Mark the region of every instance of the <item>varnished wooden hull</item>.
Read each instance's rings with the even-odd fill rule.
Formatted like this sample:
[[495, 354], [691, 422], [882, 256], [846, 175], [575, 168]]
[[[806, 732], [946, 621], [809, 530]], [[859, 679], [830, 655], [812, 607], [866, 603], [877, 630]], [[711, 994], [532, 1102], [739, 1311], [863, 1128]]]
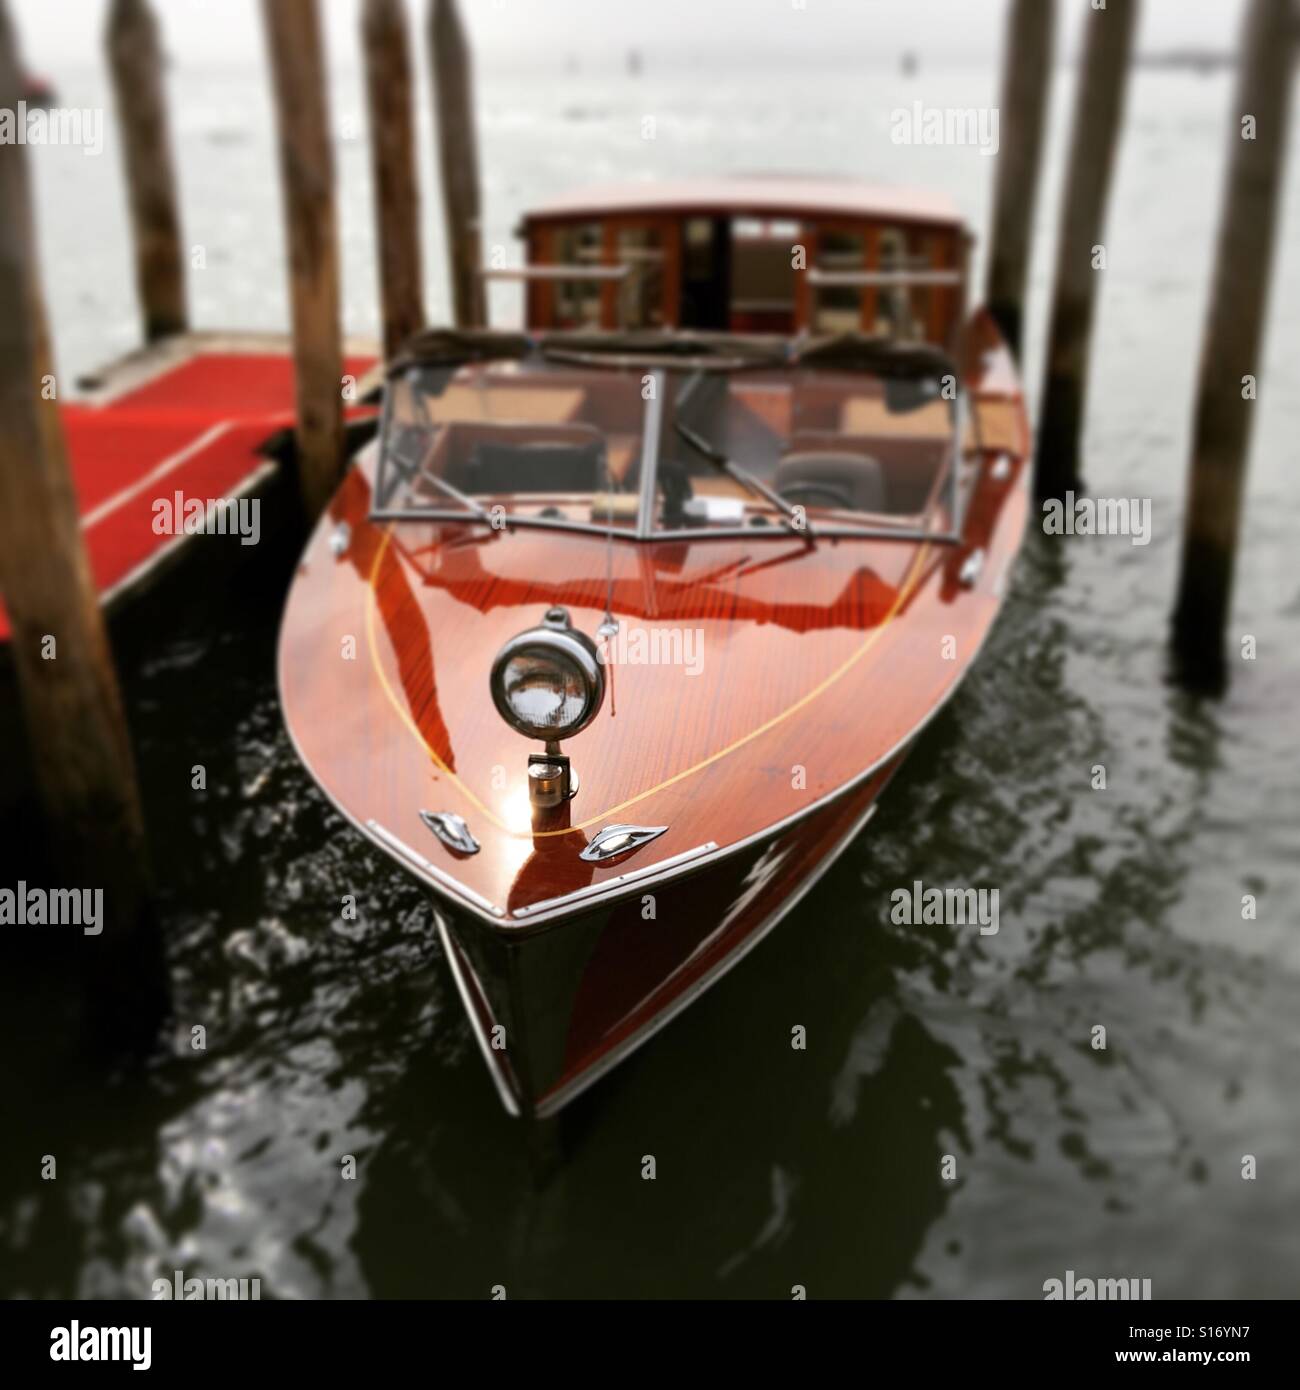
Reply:
[[555, 1113], [650, 1038], [733, 966], [795, 907], [874, 814], [878, 796], [898, 765], [898, 759], [829, 805], [774, 834], [687, 873], [665, 886], [576, 913], [557, 930], [521, 939], [507, 938], [442, 900], [435, 908], [444, 947], [481, 1050], [504, 1103], [513, 1112], [545, 1117]]
[[[653, 1031], [758, 939], [830, 860], [911, 742], [957, 689], [997, 615], [1026, 523], [1028, 429], [1014, 368], [987, 316], [976, 318], [966, 378], [977, 411], [981, 452], [958, 543], [853, 537], [807, 543], [782, 533], [616, 542], [609, 549], [600, 535], [488, 528], [444, 521], [372, 522], [373, 463], [364, 456], [349, 473], [307, 548], [286, 609], [279, 651], [285, 719], [304, 763], [347, 818], [434, 893], [470, 1012], [515, 1106], [548, 1114]], [[488, 695], [488, 670], [504, 642], [561, 604], [588, 634], [601, 622], [607, 601], [623, 628], [697, 631], [706, 660], [694, 676], [679, 666], [619, 664], [609, 670], [611, 689], [598, 718], [564, 745], [583, 779], [565, 825], [533, 828], [524, 776], [529, 744], [501, 721]], [[591, 863], [580, 854], [604, 826], [627, 822], [668, 828], [649, 844], [608, 863]], [[481, 847], [468, 856], [444, 847], [421, 819], [421, 810], [463, 816]], [[494, 1026], [504, 1027], [504, 1048], [490, 1048]], [[645, 896], [655, 898], [655, 918], [642, 918]]]

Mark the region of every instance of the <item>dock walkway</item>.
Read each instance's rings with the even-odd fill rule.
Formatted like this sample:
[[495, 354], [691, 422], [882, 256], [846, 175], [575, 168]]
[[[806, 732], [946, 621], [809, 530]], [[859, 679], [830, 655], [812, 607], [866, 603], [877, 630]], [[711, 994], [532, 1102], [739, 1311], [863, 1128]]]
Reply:
[[[290, 342], [282, 336], [190, 334], [129, 355], [79, 384], [84, 395], [60, 409], [86, 550], [101, 603], [110, 607], [136, 590], [199, 535], [155, 533], [155, 500], [181, 493], [187, 499], [236, 499], [261, 493], [280, 466], [263, 451], [270, 438], [293, 425], [295, 380]], [[361, 344], [349, 345], [344, 371], [356, 379], [358, 401], [376, 380], [378, 352]], [[0, 645], [10, 640], [9, 621], [0, 597]], [[372, 413], [373, 407], [351, 406], [349, 419]]]

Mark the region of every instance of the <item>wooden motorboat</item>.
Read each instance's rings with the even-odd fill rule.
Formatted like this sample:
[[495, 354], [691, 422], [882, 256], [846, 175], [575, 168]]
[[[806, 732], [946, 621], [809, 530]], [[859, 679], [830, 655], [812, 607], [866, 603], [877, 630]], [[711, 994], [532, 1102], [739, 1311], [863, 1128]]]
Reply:
[[686, 1006], [784, 917], [864, 825], [909, 746], [961, 682], [998, 613], [1026, 522], [1027, 421], [1013, 363], [989, 316], [965, 311], [967, 237], [955, 212], [935, 199], [880, 193], [852, 184], [752, 180], [582, 195], [526, 217], [528, 330], [421, 334], [389, 368], [380, 440], [357, 458], [307, 547], [284, 614], [279, 663], [284, 715], [303, 762], [344, 817], [430, 891], [447, 958], [501, 1098], [513, 1112], [553, 1114]]

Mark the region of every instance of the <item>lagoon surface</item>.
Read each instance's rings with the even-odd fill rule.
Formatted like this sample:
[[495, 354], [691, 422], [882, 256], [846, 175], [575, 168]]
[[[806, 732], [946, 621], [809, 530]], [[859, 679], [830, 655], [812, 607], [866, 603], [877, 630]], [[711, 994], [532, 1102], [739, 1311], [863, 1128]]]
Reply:
[[[513, 1297], [788, 1297], [798, 1283], [812, 1296], [1039, 1298], [1049, 1278], [1149, 1278], [1154, 1297], [1284, 1297], [1300, 1292], [1300, 732], [1300, 389], [1300, 130], [1293, 137], [1232, 627], [1258, 643], [1221, 700], [1194, 701], [1166, 683], [1165, 635], [1174, 586], [1191, 410], [1226, 144], [1231, 76], [1138, 70], [1130, 94], [1095, 344], [1085, 468], [1093, 493], [1150, 500], [1151, 538], [1030, 535], [1006, 610], [969, 681], [925, 733], [866, 832], [776, 932], [705, 997], [576, 1106], [567, 1125], [568, 1162], [540, 1194], [517, 1127], [500, 1109], [451, 983], [421, 893], [333, 813], [295, 758], [279, 714], [273, 662], [279, 603], [293, 557], [270, 548], [243, 581], [152, 617], [118, 648], [162, 887], [173, 1017], [147, 1066], [102, 1070], [67, 1042], [58, 976], [10, 973], [5, 983], [4, 1145], [0, 1149], [0, 1295], [146, 1298], [156, 1277], [260, 1277], [262, 1298], [487, 1297], [498, 1283]], [[975, 107], [997, 101], [993, 70], [726, 70], [566, 71], [559, 62], [525, 77], [481, 74], [486, 237], [503, 245], [529, 202], [592, 180], [735, 170], [822, 170], [949, 189], [979, 232], [987, 225], [994, 163], [974, 148], [896, 146], [889, 113], [912, 102]], [[189, 280], [198, 326], [283, 329], [287, 323], [274, 153], [262, 72], [172, 74], [186, 240], [206, 253]], [[44, 269], [61, 372], [76, 375], [133, 346], [137, 334], [120, 172], [111, 126], [103, 158], [50, 149], [35, 161]], [[372, 208], [359, 78], [345, 73], [335, 86], [348, 328], [375, 333]], [[917, 881], [999, 888], [999, 931], [892, 923], [890, 896]], [[1042, 204], [1027, 370], [1035, 388], [1072, 72], [1060, 71]], [[439, 210], [424, 178], [430, 312], [446, 313]], [[104, 104], [101, 73], [52, 73], [67, 104]], [[517, 290], [493, 303], [498, 323], [518, 312]], [[343, 893], [359, 895], [359, 920], [339, 919]], [[207, 793], [190, 791], [192, 764], [209, 768]], [[790, 1050], [792, 1024], [808, 1027], [808, 1051]], [[41, 1181], [44, 1153], [58, 1154], [58, 1180]], [[190, 1050], [193, 1023], [207, 1027], [207, 1051]]]

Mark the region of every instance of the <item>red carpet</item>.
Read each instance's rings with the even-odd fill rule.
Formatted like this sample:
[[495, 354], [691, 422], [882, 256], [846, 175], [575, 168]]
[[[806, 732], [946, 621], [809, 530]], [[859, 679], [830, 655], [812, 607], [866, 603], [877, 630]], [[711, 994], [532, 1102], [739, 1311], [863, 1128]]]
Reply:
[[[286, 355], [266, 354], [200, 355], [121, 397], [105, 408], [109, 410], [188, 411], [198, 410], [214, 417], [259, 415], [294, 409], [295, 374], [293, 360]], [[344, 371], [358, 380], [374, 365], [374, 358], [345, 358]]]
[[[61, 413], [86, 546], [97, 589], [102, 594], [119, 585], [141, 566], [178, 539], [174, 534], [154, 534], [155, 501], [183, 493], [186, 498], [217, 499], [227, 496], [265, 463], [257, 447], [293, 420], [294, 368], [288, 355], [199, 355], [105, 406], [65, 405]], [[348, 359], [344, 369], [359, 379], [374, 365], [374, 359]], [[234, 536], [196, 537], [193, 543], [240, 544]], [[7, 615], [0, 599], [0, 643], [10, 640]], [[370, 413], [363, 408], [348, 408], [349, 416]]]

